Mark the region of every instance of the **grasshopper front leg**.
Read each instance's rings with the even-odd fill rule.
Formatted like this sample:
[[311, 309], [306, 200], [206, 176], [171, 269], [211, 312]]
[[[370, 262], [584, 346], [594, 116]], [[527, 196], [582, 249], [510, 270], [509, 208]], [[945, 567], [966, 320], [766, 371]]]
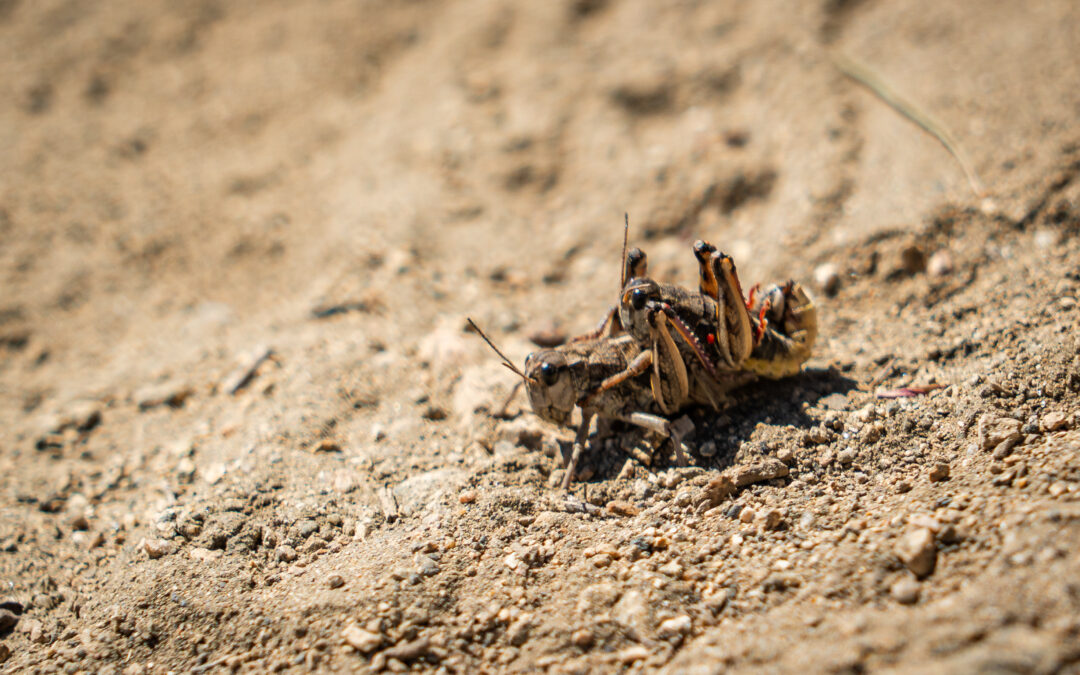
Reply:
[[566, 467], [566, 473], [563, 479], [562, 489], [568, 489], [573, 480], [577, 466], [584, 452], [591, 420], [599, 413], [595, 406], [598, 398], [616, 389], [632, 378], [642, 374], [649, 368], [653, 360], [653, 355], [651, 351], [642, 351], [630, 362], [625, 369], [604, 379], [597, 387], [578, 400], [578, 405], [582, 411], [582, 421], [577, 431], [570, 459]]
[[576, 434], [571, 456], [566, 468], [566, 472], [563, 478], [562, 487], [564, 490], [568, 490], [571, 484], [576, 471], [577, 466], [583, 453], [591, 422], [596, 413], [594, 411], [582, 408], [582, 420]]

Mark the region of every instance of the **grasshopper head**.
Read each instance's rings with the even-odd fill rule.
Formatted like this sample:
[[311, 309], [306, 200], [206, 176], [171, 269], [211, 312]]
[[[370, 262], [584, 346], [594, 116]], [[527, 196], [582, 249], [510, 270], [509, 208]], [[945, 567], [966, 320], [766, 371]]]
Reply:
[[542, 419], [561, 425], [568, 424], [572, 412], [577, 403], [578, 393], [575, 389], [566, 355], [559, 351], [550, 349], [532, 353], [525, 360], [526, 389], [533, 411]]
[[634, 278], [629, 281], [624, 289], [620, 302], [619, 311], [620, 320], [625, 330], [643, 345], [649, 340], [650, 330], [646, 308], [650, 303], [662, 301], [662, 293], [660, 285], [650, 278]]

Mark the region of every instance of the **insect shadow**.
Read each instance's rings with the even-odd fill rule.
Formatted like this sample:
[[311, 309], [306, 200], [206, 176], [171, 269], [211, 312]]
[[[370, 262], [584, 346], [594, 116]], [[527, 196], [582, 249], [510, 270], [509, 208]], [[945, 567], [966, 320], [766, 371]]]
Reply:
[[[858, 382], [831, 368], [809, 368], [795, 375], [778, 380], [762, 379], [744, 386], [731, 394], [732, 404], [719, 413], [704, 407], [694, 407], [685, 411], [696, 427], [684, 440], [691, 453], [692, 464], [709, 470], [721, 470], [738, 463], [750, 462], [757, 456], [773, 455], [778, 448], [799, 445], [802, 433], [793, 433], [791, 427], [800, 432], [817, 425], [818, 421], [806, 414], [805, 409], [831, 394], [845, 395], [858, 386]], [[594, 473], [591, 481], [613, 479], [624, 463], [627, 455], [619, 452], [595, 452], [586, 460]], [[665, 444], [656, 448], [649, 466], [650, 471], [660, 471], [676, 465], [669, 446]], [[621, 446], [633, 445], [639, 430], [617, 423], [611, 429], [613, 442]], [[772, 429], [755, 440], [750, 440], [759, 424], [769, 425]]]

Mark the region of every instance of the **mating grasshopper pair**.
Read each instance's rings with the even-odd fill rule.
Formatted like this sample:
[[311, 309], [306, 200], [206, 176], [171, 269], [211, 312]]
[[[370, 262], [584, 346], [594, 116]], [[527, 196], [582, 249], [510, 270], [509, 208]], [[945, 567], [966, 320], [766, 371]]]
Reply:
[[706, 405], [720, 410], [728, 392], [761, 376], [776, 378], [796, 373], [809, 357], [816, 334], [816, 308], [797, 283], [769, 287], [763, 294], [752, 288], [750, 300], [744, 300], [733, 260], [702, 240], [693, 245], [701, 276], [697, 293], [676, 285], [659, 283], [647, 276], [647, 256], [637, 248], [625, 253], [619, 300], [598, 329], [558, 347], [532, 353], [526, 359], [524, 373], [505, 357], [475, 324], [470, 323], [524, 383], [534, 412], [541, 418], [560, 425], [569, 425], [574, 407], [581, 407], [582, 417], [563, 481], [564, 489], [569, 487], [584, 450], [592, 418], [599, 417], [631, 423], [672, 439], [679, 465], [688, 463], [681, 439], [688, 430], [666, 418], [691, 405]]

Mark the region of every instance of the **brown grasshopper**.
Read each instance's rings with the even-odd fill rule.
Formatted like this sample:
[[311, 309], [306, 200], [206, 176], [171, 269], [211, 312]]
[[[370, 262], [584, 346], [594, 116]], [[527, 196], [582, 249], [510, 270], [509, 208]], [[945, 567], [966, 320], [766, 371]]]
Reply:
[[[674, 284], [664, 284], [647, 277], [646, 255], [638, 249], [633, 249], [628, 256], [636, 261], [632, 275], [621, 294], [619, 308], [620, 322], [645, 350], [654, 351], [654, 395], [661, 410], [669, 414], [691, 403], [721, 407], [728, 391], [753, 379], [740, 368], [753, 348], [753, 331], [732, 259], [720, 253], [702, 263], [702, 289], [696, 293]], [[666, 388], [658, 373], [667, 368], [676, 374], [668, 380], [675, 386]], [[694, 252], [707, 243], [698, 242]]]
[[624, 288], [619, 305], [620, 322], [645, 350], [654, 352], [653, 363], [657, 377], [663, 371], [674, 373], [673, 377], [653, 379], [653, 393], [660, 409], [668, 415], [688, 404], [703, 404], [718, 409], [730, 390], [754, 379], [758, 375], [774, 378], [795, 374], [809, 357], [816, 334], [816, 310], [800, 285], [790, 282], [783, 286], [772, 286], [762, 295], [753, 287], [750, 302], [745, 302], [733, 260], [705, 241], [696, 242], [693, 249], [699, 264], [699, 293], [671, 284], [662, 284], [645, 276], [647, 271], [646, 255], [637, 248], [629, 253], [627, 268], [633, 271]]
[[526, 359], [524, 371], [517, 368], [469, 318], [469, 324], [503, 360], [503, 364], [522, 379], [533, 410], [540, 418], [561, 426], [569, 426], [574, 408], [580, 407], [582, 415], [562, 485], [565, 490], [569, 487], [584, 451], [590, 426], [594, 417], [623, 421], [671, 438], [678, 457], [683, 457], [682, 438], [689, 430], [682, 424], [668, 420], [658, 414], [650, 387], [651, 352], [642, 350], [632, 336], [624, 334], [578, 339], [552, 349], [546, 349], [531, 353]]

